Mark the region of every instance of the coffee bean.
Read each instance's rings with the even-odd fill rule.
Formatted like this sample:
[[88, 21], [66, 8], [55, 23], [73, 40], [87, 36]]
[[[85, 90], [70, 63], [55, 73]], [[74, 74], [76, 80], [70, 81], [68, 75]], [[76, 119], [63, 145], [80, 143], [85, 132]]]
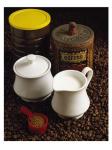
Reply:
[[[98, 37], [94, 38], [96, 39], [94, 47], [94, 75], [87, 89], [87, 92], [90, 99], [90, 106], [88, 110], [84, 115], [83, 117], [78, 120], [71, 119], [67, 120], [64, 120], [58, 117], [58, 115], [52, 110], [50, 102], [52, 99], [52, 97], [45, 101], [40, 104], [36, 103], [37, 104], [28, 104], [24, 102], [15, 94], [13, 90], [14, 74], [12, 70], [14, 59], [12, 56], [11, 52], [13, 49], [12, 44], [10, 40], [10, 33], [8, 28], [5, 33], [5, 79], [4, 83], [5, 82], [4, 86], [5, 90], [4, 117], [4, 139], [7, 140], [18, 140], [23, 141], [30, 140], [34, 141], [39, 140], [45, 141], [45, 140], [49, 141], [50, 140], [54, 141], [58, 140], [62, 140], [67, 141], [65, 140], [78, 141], [84, 141], [82, 140], [89, 141], [98, 141], [96, 140], [104, 141], [108, 140], [108, 43], [106, 42], [102, 39]], [[34, 134], [32, 134], [28, 131], [27, 124], [27, 119], [21, 115], [18, 118], [19, 107], [24, 104], [25, 105], [29, 105], [31, 109], [32, 110], [36, 111], [40, 111], [43, 113], [47, 114], [49, 121], [48, 128], [45, 134], [43, 135], [39, 135], [38, 133]]]

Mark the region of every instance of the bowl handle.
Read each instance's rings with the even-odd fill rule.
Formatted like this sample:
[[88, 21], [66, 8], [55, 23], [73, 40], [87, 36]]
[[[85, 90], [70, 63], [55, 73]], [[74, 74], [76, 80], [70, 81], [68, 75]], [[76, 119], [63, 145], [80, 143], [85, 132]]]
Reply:
[[86, 86], [87, 88], [92, 78], [93, 74], [93, 70], [89, 67], [85, 67], [82, 71], [82, 73], [86, 76], [87, 80], [87, 84]]

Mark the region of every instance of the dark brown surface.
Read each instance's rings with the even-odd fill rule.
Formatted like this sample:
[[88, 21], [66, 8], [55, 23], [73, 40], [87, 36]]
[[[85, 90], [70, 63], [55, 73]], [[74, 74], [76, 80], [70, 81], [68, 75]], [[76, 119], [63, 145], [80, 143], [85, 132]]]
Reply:
[[[51, 105], [51, 101], [52, 97], [45, 101], [41, 103], [34, 104], [28, 103], [23, 102], [19, 97], [15, 95], [13, 90], [14, 74], [12, 70], [13, 64], [14, 62], [13, 57], [10, 51], [13, 50], [12, 45], [9, 41], [9, 36], [8, 27], [6, 27], [5, 30], [5, 101], [4, 120], [4, 131], [5, 135], [4, 140], [20, 140], [24, 141], [33, 140], [33, 141], [37, 140], [42, 140], [46, 141], [53, 140], [63, 140], [82, 141], [82, 140], [86, 141], [93, 140], [97, 141], [99, 140], [101, 141], [108, 140], [108, 40], [101, 35], [103, 34], [99, 34], [95, 36], [95, 40], [94, 61], [94, 76], [87, 90], [91, 103], [90, 107], [83, 117], [78, 120], [68, 119], [70, 120], [63, 120], [57, 116], [55, 112], [52, 110]], [[41, 136], [37, 134], [33, 135], [27, 130], [27, 121], [25, 117], [19, 114], [19, 109], [21, 105], [25, 105], [27, 106], [33, 111], [41, 112], [47, 115], [49, 119], [49, 123], [47, 131], [44, 135]]]

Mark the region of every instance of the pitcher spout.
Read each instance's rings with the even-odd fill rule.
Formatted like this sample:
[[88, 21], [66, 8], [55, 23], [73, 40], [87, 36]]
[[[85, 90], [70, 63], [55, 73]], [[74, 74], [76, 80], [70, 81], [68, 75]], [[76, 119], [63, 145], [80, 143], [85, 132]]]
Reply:
[[[67, 70], [60, 72], [59, 73], [55, 75], [53, 82], [53, 87], [54, 91], [61, 92], [74, 92], [83, 90], [85, 87], [86, 89], [93, 75], [93, 70], [91, 68], [87, 67], [85, 67], [82, 72], [81, 72], [74, 70]], [[87, 78], [86, 76], [87, 73]]]

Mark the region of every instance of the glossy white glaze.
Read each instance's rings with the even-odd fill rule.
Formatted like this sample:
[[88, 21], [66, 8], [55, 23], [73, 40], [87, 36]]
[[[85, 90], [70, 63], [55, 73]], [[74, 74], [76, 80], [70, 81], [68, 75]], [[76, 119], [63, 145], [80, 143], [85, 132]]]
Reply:
[[[89, 108], [90, 102], [89, 98], [87, 94], [86, 89], [93, 75], [93, 70], [91, 68], [87, 67], [85, 68], [84, 68], [82, 72], [77, 71], [73, 70], [69, 70], [63, 71], [57, 74], [54, 78], [53, 83], [54, 95], [52, 101], [52, 107], [56, 113], [57, 112], [60, 115], [66, 117], [75, 117], [77, 119], [83, 116], [81, 115], [84, 114], [87, 110]], [[58, 79], [60, 82], [60, 77], [61, 78], [65, 79], [65, 76], [68, 77], [68, 81], [72, 76], [72, 81], [74, 77], [74, 81], [72, 82], [68, 82], [68, 84], [66, 84], [65, 85], [63, 81], [63, 86], [62, 85], [60, 89], [60, 83], [59, 84]], [[69, 85], [77, 82], [75, 81], [79, 79], [78, 87], [76, 83], [76, 87], [75, 89], [73, 86], [74, 85]], [[80, 82], [82, 86], [79, 86], [79, 84]], [[87, 77], [86, 79], [86, 75], [87, 73]], [[59, 86], [57, 85], [58, 83], [59, 85]], [[65, 82], [66, 83], [66, 80]]]
[[[16, 75], [14, 85], [14, 90], [17, 95], [24, 99], [28, 99], [28, 101], [34, 101], [39, 100], [40, 102], [40, 98], [44, 98], [52, 93], [53, 89], [53, 77], [50, 70], [51, 66], [50, 62], [48, 61], [49, 63], [47, 65], [49, 64], [50, 66], [46, 67], [48, 68], [45, 72], [40, 71], [40, 75], [38, 72], [38, 68], [37, 70], [36, 67], [36, 64], [38, 64], [37, 67], [41, 68], [45, 67], [46, 68], [45, 64], [44, 62], [44, 66], [39, 62], [40, 63], [31, 62], [36, 60], [29, 60], [29, 64], [25, 65], [28, 67], [24, 70], [23, 68], [25, 67], [21, 66], [19, 69], [20, 72], [18, 73], [21, 73], [21, 75], [16, 72], [15, 67], [19, 61], [19, 59], [14, 65], [14, 71]], [[41, 59], [45, 57], [37, 55], [36, 56]], [[35, 63], [32, 68], [28, 65], [32, 65], [32, 63]], [[42, 59], [41, 62], [46, 60], [48, 59], [46, 57], [43, 61]], [[28, 73], [29, 70], [30, 74], [28, 75], [27, 76], [26, 72]], [[31, 68], [32, 69], [32, 75], [31, 72]], [[36, 74], [36, 69], [37, 71], [37, 73]], [[34, 69], [35, 72], [33, 72]], [[40, 64], [41, 66], [38, 65]], [[22, 65], [22, 63], [20, 64]], [[42, 68], [41, 70], [43, 70]], [[22, 69], [22, 73], [21, 72]], [[23, 77], [22, 75], [23, 73]], [[30, 75], [31, 73], [31, 77]], [[23, 64], [24, 66], [24, 63]]]

